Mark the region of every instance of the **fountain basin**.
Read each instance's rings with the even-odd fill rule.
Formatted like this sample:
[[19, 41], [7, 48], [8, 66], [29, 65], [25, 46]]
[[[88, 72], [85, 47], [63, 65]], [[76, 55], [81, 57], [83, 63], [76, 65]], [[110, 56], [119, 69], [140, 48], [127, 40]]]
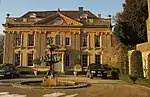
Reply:
[[65, 81], [59, 80], [59, 84], [55, 86], [45, 86], [41, 84], [43, 84], [43, 80], [38, 80], [40, 81], [31, 81], [17, 82], [12, 84], [12, 86], [20, 88], [36, 89], [70, 89], [81, 88], [89, 86], [89, 84], [85, 82], [79, 82], [69, 81]]

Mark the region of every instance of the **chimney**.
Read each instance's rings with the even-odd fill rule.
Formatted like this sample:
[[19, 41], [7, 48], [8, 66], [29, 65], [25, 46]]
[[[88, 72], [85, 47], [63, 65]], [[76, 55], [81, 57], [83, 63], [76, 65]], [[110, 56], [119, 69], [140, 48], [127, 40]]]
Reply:
[[78, 8], [81, 13], [83, 11], [83, 7], [80, 7]]
[[11, 15], [8, 13], [7, 12], [6, 17], [9, 17]]
[[111, 15], [108, 15], [108, 19], [111, 19]]
[[98, 14], [98, 17], [101, 18], [101, 14]]

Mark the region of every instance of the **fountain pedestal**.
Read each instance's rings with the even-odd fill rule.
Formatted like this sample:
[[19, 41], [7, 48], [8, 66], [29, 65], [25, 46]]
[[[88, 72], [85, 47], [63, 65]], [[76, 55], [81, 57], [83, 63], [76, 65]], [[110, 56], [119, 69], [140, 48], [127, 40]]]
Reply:
[[48, 87], [51, 86], [56, 86], [57, 84], [57, 78], [44, 78], [43, 81], [43, 85]]

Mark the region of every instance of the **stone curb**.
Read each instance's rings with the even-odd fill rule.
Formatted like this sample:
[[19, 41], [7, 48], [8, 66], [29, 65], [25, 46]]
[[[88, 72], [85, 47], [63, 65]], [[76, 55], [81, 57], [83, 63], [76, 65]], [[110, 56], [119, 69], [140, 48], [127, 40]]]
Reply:
[[[23, 88], [32, 89], [70, 89], [81, 88], [89, 86], [89, 84], [85, 82], [82, 82], [82, 84], [80, 84], [72, 86], [63, 86], [51, 87], [37, 86], [32, 86], [24, 85], [21, 83], [28, 82], [36, 82], [34, 81], [25, 81], [23, 82], [17, 82], [12, 84], [12, 86], [19, 88]], [[42, 82], [42, 81], [41, 80], [41, 82]]]

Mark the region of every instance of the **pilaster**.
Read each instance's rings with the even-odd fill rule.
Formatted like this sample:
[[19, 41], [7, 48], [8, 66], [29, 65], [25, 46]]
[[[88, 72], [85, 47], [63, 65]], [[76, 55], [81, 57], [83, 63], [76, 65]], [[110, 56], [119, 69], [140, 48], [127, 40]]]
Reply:
[[40, 33], [39, 32], [35, 32], [35, 41], [34, 41], [36, 52], [35, 58], [40, 58]]
[[3, 63], [8, 63], [9, 58], [8, 55], [9, 55], [8, 52], [8, 47], [9, 43], [8, 45], [9, 34], [6, 30], [5, 32], [4, 39], [4, 49], [3, 47], [4, 51], [3, 58]]
[[76, 45], [75, 33], [73, 31], [71, 34], [71, 46], [73, 50], [75, 49]]
[[104, 36], [102, 32], [100, 35], [100, 47], [103, 48], [104, 44], [103, 46], [104, 42], [104, 40], [103, 42], [104, 38], [103, 36]]
[[41, 52], [40, 57], [45, 56], [45, 49], [46, 45], [45, 47], [46, 43], [46, 41], [45, 37], [46, 39], [45, 34], [44, 32], [41, 32], [40, 37], [41, 35], [40, 44], [40, 49], [41, 47], [40, 52]]
[[81, 37], [80, 33], [77, 33], [76, 36], [76, 50], [79, 51], [80, 51], [80, 48], [81, 44], [80, 46], [81, 42]]
[[62, 60], [62, 65], [61, 72], [64, 73], [65, 72], [64, 69], [64, 59], [65, 61], [64, 55], [66, 54], [62, 53], [62, 57], [61, 62]]

